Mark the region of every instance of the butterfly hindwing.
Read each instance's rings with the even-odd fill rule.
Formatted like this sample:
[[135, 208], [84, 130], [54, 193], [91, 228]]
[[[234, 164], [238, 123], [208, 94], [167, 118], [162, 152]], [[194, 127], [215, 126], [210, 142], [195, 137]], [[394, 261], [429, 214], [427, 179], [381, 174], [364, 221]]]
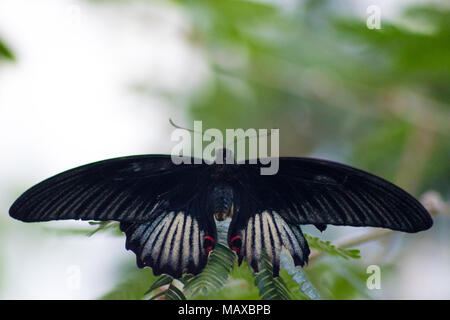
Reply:
[[280, 256], [282, 249], [286, 249], [292, 256], [296, 265], [302, 266], [307, 262], [310, 251], [307, 243], [301, 231], [300, 226], [287, 223], [276, 211], [269, 209], [260, 209], [260, 206], [255, 199], [247, 195], [242, 195], [239, 200], [238, 204], [228, 231], [228, 240], [230, 248], [237, 253], [240, 262], [244, 259], [257, 273], [258, 265], [264, 250], [266, 252], [273, 266], [275, 276], [278, 276], [280, 265]]
[[184, 273], [199, 274], [206, 264], [208, 254], [214, 247], [217, 236], [216, 227], [213, 218], [206, 216], [204, 194], [199, 194], [177, 210], [169, 212], [164, 212], [154, 216], [150, 221], [144, 223], [120, 222], [120, 228], [126, 235], [126, 248], [133, 251], [136, 255], [138, 267], [142, 268], [146, 266], [151, 267], [155, 275], [165, 273], [179, 279]]

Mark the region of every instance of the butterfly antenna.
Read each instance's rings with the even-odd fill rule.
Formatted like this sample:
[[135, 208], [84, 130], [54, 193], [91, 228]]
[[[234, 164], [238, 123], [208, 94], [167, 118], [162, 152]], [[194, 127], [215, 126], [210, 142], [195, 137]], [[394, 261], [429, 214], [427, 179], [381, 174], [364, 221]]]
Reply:
[[[182, 127], [174, 123], [172, 119], [170, 117], [169, 119], [169, 123], [174, 127], [178, 129], [181, 129], [186, 130], [195, 134], [199, 134], [207, 136], [212, 139], [214, 138], [212, 136], [202, 132], [203, 131], [198, 131], [188, 128]], [[217, 138], [215, 137], [214, 137], [215, 140]], [[223, 145], [223, 141], [221, 141], [222, 143]]]

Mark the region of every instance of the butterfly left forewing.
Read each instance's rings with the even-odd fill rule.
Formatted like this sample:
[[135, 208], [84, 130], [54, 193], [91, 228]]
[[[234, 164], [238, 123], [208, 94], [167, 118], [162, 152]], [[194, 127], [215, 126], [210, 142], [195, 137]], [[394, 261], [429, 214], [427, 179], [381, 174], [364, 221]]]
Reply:
[[[126, 247], [136, 253], [138, 267], [148, 266], [152, 267], [155, 274], [166, 273], [178, 278], [184, 273], [197, 274], [204, 268], [209, 251], [213, 250], [216, 231], [212, 217], [206, 216], [205, 187], [208, 183], [207, 164], [174, 164], [170, 155], [144, 155], [110, 159], [86, 165], [61, 173], [42, 182], [28, 190], [16, 200], [10, 209], [10, 215], [14, 218], [27, 222], [71, 219], [92, 220], [111, 220], [120, 221], [121, 230], [127, 235]], [[194, 163], [192, 159], [186, 162]]]
[[92, 220], [144, 221], [149, 219], [152, 214], [175, 207], [184, 195], [188, 195], [184, 190], [195, 190], [200, 182], [201, 172], [205, 171], [203, 165], [176, 165], [172, 163], [170, 156], [160, 155], [145, 155], [111, 159], [89, 164], [66, 171], [50, 178], [32, 187], [23, 194], [14, 202], [9, 211], [11, 217], [26, 222], [73, 219]]

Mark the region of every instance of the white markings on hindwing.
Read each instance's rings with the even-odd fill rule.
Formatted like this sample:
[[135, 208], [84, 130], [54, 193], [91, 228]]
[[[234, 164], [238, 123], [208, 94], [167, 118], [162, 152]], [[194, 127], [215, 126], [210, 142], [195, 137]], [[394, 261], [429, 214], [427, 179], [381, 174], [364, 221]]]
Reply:
[[258, 261], [261, 257], [262, 249], [266, 252], [271, 261], [278, 260], [281, 251], [284, 246], [292, 255], [302, 253], [300, 244], [299, 244], [294, 232], [291, 228], [278, 213], [274, 212], [264, 211], [264, 212], [256, 214], [249, 219], [246, 229], [242, 231], [245, 237], [245, 249], [244, 254], [248, 263], [250, 263], [255, 260]]
[[161, 223], [162, 226], [163, 224], [162, 230], [158, 236], [155, 244], [152, 249], [151, 247], [152, 253], [152, 257], [154, 262], [156, 262], [159, 255], [161, 251], [163, 243], [166, 237], [166, 234], [170, 226], [170, 222], [172, 221], [174, 214], [174, 212], [170, 212], [170, 214], [166, 217], [165, 217]]
[[[161, 259], [160, 265], [162, 266], [166, 264], [170, 255], [170, 261], [174, 268], [176, 268], [178, 264], [180, 243], [185, 216], [183, 212], [179, 212], [173, 222], [169, 233], [165, 243], [163, 259]], [[171, 246], [173, 241], [173, 247]]]
[[183, 272], [185, 272], [187, 268], [189, 262], [190, 256], [190, 239], [191, 231], [190, 233], [192, 220], [189, 214], [186, 218], [185, 227], [184, 227], [182, 257], [181, 264], [182, 262], [182, 268]]

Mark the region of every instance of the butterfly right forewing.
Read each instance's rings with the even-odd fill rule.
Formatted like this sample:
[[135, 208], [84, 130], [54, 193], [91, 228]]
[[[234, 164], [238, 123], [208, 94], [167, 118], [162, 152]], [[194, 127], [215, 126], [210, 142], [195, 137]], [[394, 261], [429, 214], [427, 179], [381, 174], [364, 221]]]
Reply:
[[308, 158], [280, 158], [279, 171], [274, 175], [261, 175], [261, 164], [240, 163], [239, 168], [240, 173], [234, 191], [240, 195], [229, 231], [229, 246], [238, 253], [240, 260], [245, 259], [256, 271], [263, 249], [267, 254], [274, 267], [274, 273], [278, 274], [279, 264], [279, 253], [283, 247], [289, 251], [296, 265], [302, 265], [308, 261], [309, 249], [300, 229], [301, 224], [312, 224], [323, 231], [327, 224], [355, 226], [367, 226], [387, 228], [408, 232], [415, 232], [427, 229], [433, 224], [430, 215], [420, 203], [405, 191], [385, 180], [360, 170], [334, 162]]
[[253, 196], [257, 197], [264, 207], [276, 210], [289, 222], [295, 224], [315, 224], [321, 229], [328, 224], [338, 225], [379, 227], [408, 232], [416, 232], [430, 228], [432, 224], [431, 216], [421, 204], [412, 196], [397, 186], [383, 179], [369, 173], [338, 163], [319, 159], [305, 158], [280, 158], [279, 169], [278, 173], [274, 175], [261, 175], [258, 166], [244, 165], [244, 170], [251, 185], [248, 189], [253, 191]]

